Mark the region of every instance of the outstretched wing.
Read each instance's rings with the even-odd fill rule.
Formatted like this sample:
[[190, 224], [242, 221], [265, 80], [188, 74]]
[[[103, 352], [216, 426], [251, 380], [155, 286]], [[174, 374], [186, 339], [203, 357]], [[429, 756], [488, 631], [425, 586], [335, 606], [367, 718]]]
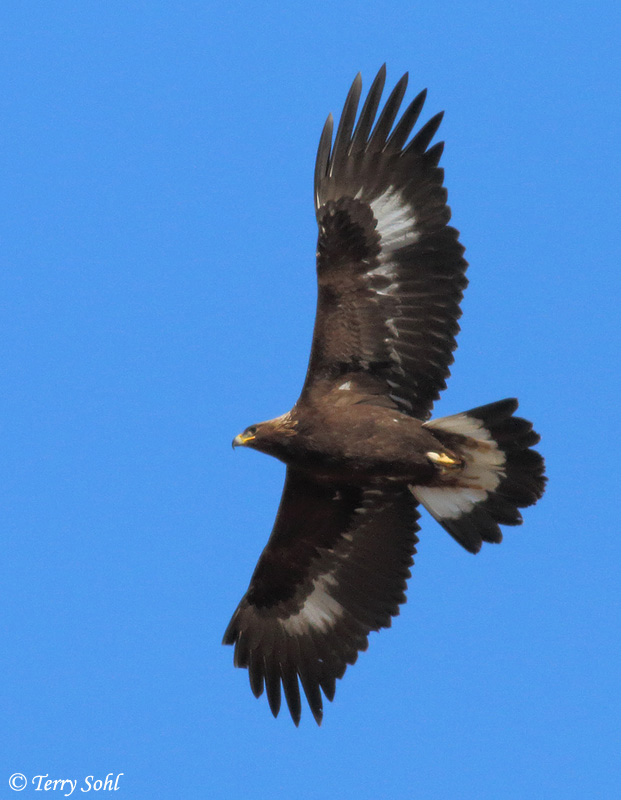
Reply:
[[299, 678], [315, 719], [320, 724], [323, 711], [321, 690], [329, 700], [333, 700], [336, 679], [342, 677], [348, 664], [355, 663], [358, 652], [366, 649], [368, 632], [389, 626], [405, 599], [406, 582], [415, 550], [418, 513], [412, 495], [404, 488], [375, 489], [319, 484], [289, 467], [274, 530], [260, 558], [248, 588], [225, 633], [223, 643], [235, 645], [234, 665], [248, 668], [252, 692], [259, 698], [265, 686], [271, 710], [275, 717], [280, 709], [282, 685], [292, 718], [297, 726], [301, 713]]
[[335, 383], [365, 390], [373, 403], [389, 404], [420, 419], [428, 419], [434, 402], [445, 387], [454, 350], [467, 264], [455, 229], [447, 225], [450, 217], [442, 170], [438, 166], [444, 143], [428, 147], [441, 122], [442, 113], [431, 118], [406, 145], [423, 105], [426, 92], [417, 95], [393, 128], [407, 84], [407, 74], [399, 81], [376, 120], [385, 78], [385, 67], [381, 67], [354, 127], [362, 87], [360, 75], [353, 81], [332, 146], [332, 116], [328, 117], [319, 145], [315, 174], [315, 201], [319, 232], [317, 255], [318, 305], [310, 362], [301, 399], [316, 391], [322, 393]]

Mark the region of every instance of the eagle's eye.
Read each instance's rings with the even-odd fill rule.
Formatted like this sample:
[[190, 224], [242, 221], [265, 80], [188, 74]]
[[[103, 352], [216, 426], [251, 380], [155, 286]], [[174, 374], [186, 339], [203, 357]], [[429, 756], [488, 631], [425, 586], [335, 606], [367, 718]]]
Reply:
[[256, 434], [257, 430], [257, 426], [252, 426], [248, 427], [245, 431], [244, 434], [249, 436], [253, 436]]

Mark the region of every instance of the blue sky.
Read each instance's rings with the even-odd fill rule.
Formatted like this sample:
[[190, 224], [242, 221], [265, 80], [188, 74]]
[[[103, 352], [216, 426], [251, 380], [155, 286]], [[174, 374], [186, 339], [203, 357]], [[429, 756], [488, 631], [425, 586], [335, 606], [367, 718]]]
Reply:
[[[0, 11], [1, 308], [0, 497], [3, 577], [0, 586], [0, 798], [13, 797], [8, 778], [19, 771], [30, 781], [20, 797], [37, 797], [34, 776], [78, 780], [121, 773], [118, 798], [378, 798], [609, 798], [619, 788], [619, 676], [618, 363], [619, 12], [613, 3], [400, 2], [178, 3], [5, 3]], [[263, 698], [257, 702], [220, 639], [270, 531], [282, 487], [283, 466], [263, 455], [230, 449], [231, 438], [248, 424], [280, 414], [295, 402], [306, 369], [315, 305], [312, 173], [318, 137], [328, 112], [338, 112], [358, 69], [366, 87], [385, 60], [390, 84], [410, 70], [408, 98], [428, 86], [425, 118], [446, 109], [441, 132], [449, 200], [471, 264], [454, 375], [435, 413], [448, 414], [515, 394], [540, 432], [550, 478], [548, 493], [501, 545], [471, 557], [426, 516], [407, 604], [391, 629], [371, 636], [370, 648], [346, 674], [319, 730], [307, 711], [297, 731], [286, 714], [274, 721]]]

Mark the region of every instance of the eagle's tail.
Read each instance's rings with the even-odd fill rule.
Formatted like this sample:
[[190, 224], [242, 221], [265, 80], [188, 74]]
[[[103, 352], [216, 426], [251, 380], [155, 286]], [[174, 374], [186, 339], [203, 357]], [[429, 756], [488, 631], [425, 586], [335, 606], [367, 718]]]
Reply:
[[431, 487], [411, 487], [413, 494], [440, 524], [467, 550], [474, 553], [479, 551], [483, 541], [500, 543], [502, 536], [499, 525], [519, 525], [523, 521], [518, 509], [532, 505], [543, 495], [545, 482], [543, 457], [531, 448], [540, 438], [528, 420], [512, 416], [519, 404], [516, 399], [506, 399], [459, 414], [428, 421], [425, 425], [441, 443], [460, 459], [459, 467], [446, 458], [443, 485]]

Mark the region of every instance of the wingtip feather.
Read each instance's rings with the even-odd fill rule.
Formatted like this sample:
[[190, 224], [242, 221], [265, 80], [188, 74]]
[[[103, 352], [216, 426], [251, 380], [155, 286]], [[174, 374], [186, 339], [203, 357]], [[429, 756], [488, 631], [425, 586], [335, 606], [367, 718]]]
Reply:
[[327, 118], [321, 133], [316, 159], [314, 180], [315, 200], [315, 206], [318, 210], [321, 204], [320, 199], [321, 184], [328, 172], [330, 161], [330, 155], [332, 147], [332, 140], [334, 120], [331, 112]]
[[441, 111], [429, 119], [418, 132], [414, 137], [404, 152], [414, 151], [420, 153], [424, 153], [435, 135], [444, 117], [444, 111]]

